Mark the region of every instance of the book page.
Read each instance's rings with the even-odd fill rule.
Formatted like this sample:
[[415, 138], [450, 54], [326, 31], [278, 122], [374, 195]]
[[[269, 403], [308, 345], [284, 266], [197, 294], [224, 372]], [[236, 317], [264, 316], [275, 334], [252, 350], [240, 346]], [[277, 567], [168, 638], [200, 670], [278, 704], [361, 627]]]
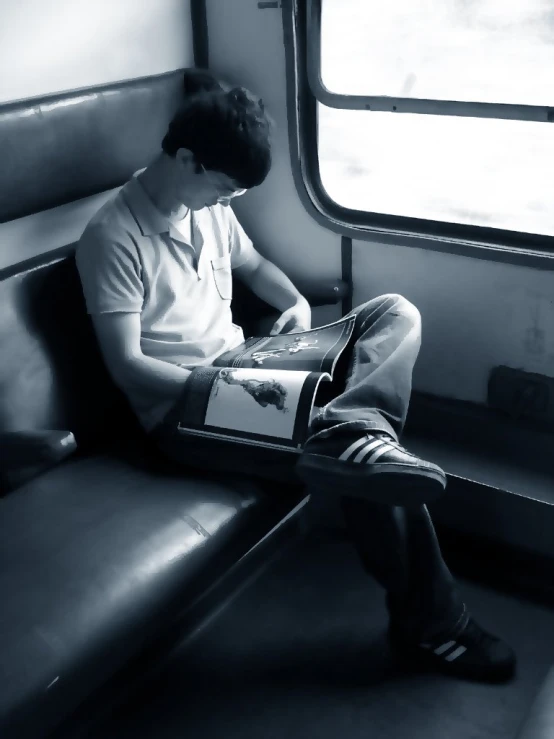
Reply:
[[248, 440], [254, 443], [294, 447], [301, 447], [308, 434], [310, 417], [319, 383], [323, 380], [331, 381], [329, 375], [304, 371], [272, 370], [245, 368], [221, 368], [214, 373], [211, 386], [204, 391], [206, 396], [201, 405], [196, 393], [196, 406], [203, 409], [193, 414], [184, 413], [179, 424], [179, 430], [183, 433], [192, 432], [203, 435], [230, 436], [238, 440]]
[[222, 369], [212, 387], [205, 420], [206, 425], [292, 440], [301, 391], [309, 372], [298, 372], [274, 371], [261, 373], [246, 369]]

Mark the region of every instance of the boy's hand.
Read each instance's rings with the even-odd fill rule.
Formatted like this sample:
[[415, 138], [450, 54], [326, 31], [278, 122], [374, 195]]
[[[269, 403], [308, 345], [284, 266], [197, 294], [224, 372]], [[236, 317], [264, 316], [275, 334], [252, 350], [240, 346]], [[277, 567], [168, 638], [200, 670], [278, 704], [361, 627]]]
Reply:
[[271, 336], [283, 333], [295, 333], [311, 329], [311, 309], [309, 303], [305, 298], [301, 298], [298, 302], [282, 313], [278, 320], [275, 323], [270, 333]]

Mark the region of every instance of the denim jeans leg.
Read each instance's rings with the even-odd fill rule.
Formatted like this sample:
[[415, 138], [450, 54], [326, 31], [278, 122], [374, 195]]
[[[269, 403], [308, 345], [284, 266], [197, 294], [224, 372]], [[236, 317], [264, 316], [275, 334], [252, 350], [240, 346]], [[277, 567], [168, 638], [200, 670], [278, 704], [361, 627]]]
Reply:
[[[365, 570], [386, 589], [386, 601], [391, 621], [407, 635], [417, 640], [426, 641], [444, 631], [464, 626], [468, 618], [465, 605], [442, 555], [433, 524], [426, 505], [405, 507], [394, 506], [342, 495], [341, 505], [348, 532]], [[359, 306], [351, 313], [357, 316], [353, 338], [355, 342], [347, 374], [345, 391], [321, 409], [311, 424], [312, 436], [323, 436], [342, 430], [386, 431], [398, 441], [403, 431], [411, 397], [413, 371], [421, 346], [421, 318], [416, 307], [400, 295], [386, 294]]]
[[418, 356], [421, 343], [421, 321], [419, 312], [416, 307], [401, 295], [388, 294], [376, 298], [356, 308], [351, 314], [357, 317], [353, 337], [355, 341], [353, 348], [344, 391], [324, 406], [313, 420], [311, 426], [312, 435], [326, 436], [326, 431], [350, 430], [387, 431], [397, 442], [404, 426], [411, 394], [413, 369]]
[[357, 552], [365, 571], [376, 579], [386, 590], [386, 602], [391, 622], [410, 638], [419, 641], [431, 640], [439, 634], [464, 627], [469, 616], [454, 579], [444, 561], [430, 515], [426, 506], [399, 507], [343, 496], [340, 501], [349, 536]]

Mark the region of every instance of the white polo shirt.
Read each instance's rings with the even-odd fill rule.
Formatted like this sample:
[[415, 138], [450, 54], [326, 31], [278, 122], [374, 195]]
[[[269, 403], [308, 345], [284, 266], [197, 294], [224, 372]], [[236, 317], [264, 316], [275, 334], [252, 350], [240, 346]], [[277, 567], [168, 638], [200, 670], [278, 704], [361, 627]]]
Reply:
[[[114, 198], [107, 202], [90, 221], [76, 247], [76, 260], [88, 313], [137, 312], [141, 314], [141, 348], [144, 355], [188, 367], [211, 364], [218, 355], [239, 345], [244, 339], [242, 329], [233, 323], [231, 314], [232, 270], [247, 262], [253, 254], [253, 245], [239, 223], [232, 209], [219, 204], [191, 214], [195, 238], [190, 239], [191, 223], [185, 220], [177, 227], [158, 211], [135, 175]], [[171, 401], [123, 388], [144, 429], [151, 430], [171, 408]]]

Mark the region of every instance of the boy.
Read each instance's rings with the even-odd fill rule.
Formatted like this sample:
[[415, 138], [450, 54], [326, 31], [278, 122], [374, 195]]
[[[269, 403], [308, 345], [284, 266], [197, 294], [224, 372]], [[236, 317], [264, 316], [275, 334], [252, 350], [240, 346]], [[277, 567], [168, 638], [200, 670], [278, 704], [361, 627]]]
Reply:
[[[263, 182], [271, 167], [270, 124], [262, 102], [243, 88], [228, 89], [205, 72], [192, 71], [185, 75], [187, 99], [170, 124], [159, 156], [96, 214], [86, 228], [77, 247], [76, 258], [87, 305], [107, 368], [147, 431], [168, 455], [179, 458], [179, 438], [170, 420], [192, 370], [212, 363], [216, 357], [244, 342], [242, 330], [231, 321], [232, 272], [262, 298], [281, 312], [273, 331], [300, 331], [311, 327], [310, 305], [283, 272], [256, 251], [229, 206], [231, 200]], [[421, 340], [420, 312], [400, 294], [379, 296], [356, 309], [355, 339], [345, 391], [325, 406], [311, 422], [310, 434], [298, 466], [298, 474], [313, 488], [325, 486], [351, 493], [341, 499], [346, 522], [364, 566], [386, 589], [390, 619], [389, 640], [401, 654], [460, 677], [499, 681], [513, 677], [516, 657], [508, 646], [482, 630], [469, 615], [442, 557], [425, 503], [443, 494], [447, 477], [437, 465], [417, 458], [398, 443], [406, 417], [411, 391], [411, 379]]]

